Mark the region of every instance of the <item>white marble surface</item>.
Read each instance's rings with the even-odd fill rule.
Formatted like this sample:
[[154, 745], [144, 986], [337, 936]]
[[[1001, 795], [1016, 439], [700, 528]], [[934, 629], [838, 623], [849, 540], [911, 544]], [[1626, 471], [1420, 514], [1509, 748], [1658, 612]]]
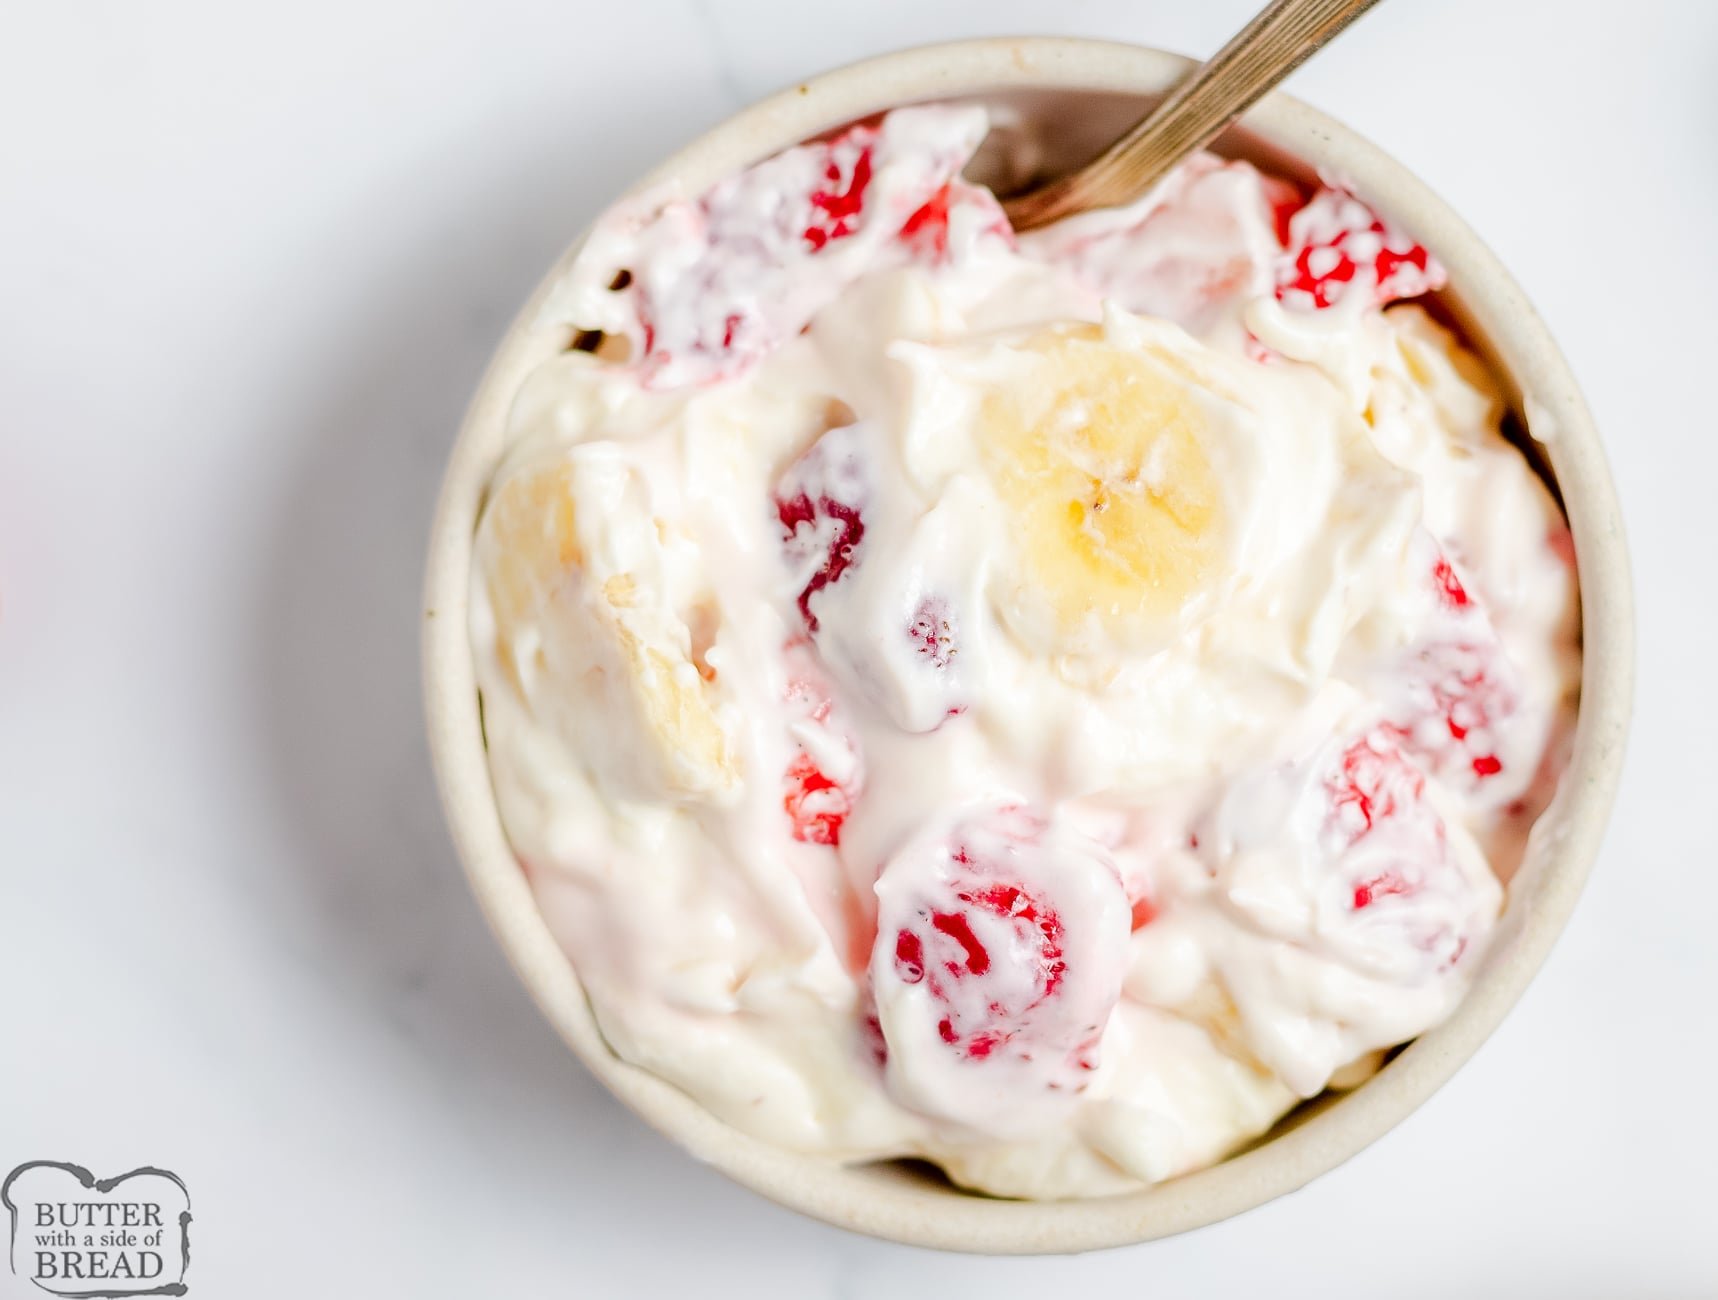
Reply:
[[1641, 686], [1629, 773], [1600, 868], [1560, 949], [1514, 1016], [1455, 1082], [1385, 1141], [1299, 1195], [1185, 1239], [1079, 1259], [967, 1260], [877, 1244], [794, 1217], [693, 1164], [606, 1098], [541, 1023], [488, 939], [443, 838], [419, 732], [414, 634], [421, 545], [442, 454], [492, 341], [541, 268], [606, 197], [645, 164], [757, 95], [818, 68], [923, 39], [1032, 30], [1101, 34], [1208, 52], [1254, 0], [785, 3], [309, 3], [290, 7], [36, 0], [0, 8], [0, 1021], [0, 1171], [29, 1158], [75, 1159], [103, 1173], [155, 1162], [184, 1175], [197, 1213], [191, 1296], [860, 1296], [1231, 1295], [1713, 1295], [1715, 870], [1707, 824], [1718, 789], [1710, 484], [1718, 474], [1713, 414], [1718, 7], [1699, 0], [1396, 0], [1295, 79], [1294, 89], [1389, 147], [1449, 198], [1518, 272], [1581, 372], [1615, 459], [1640, 577]]

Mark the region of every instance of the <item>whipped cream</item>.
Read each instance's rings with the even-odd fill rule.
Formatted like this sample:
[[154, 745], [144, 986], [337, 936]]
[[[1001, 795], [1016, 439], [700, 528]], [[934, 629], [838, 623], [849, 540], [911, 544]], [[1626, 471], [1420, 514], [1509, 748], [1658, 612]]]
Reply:
[[965, 1185], [1002, 1195], [1055, 1198], [1120, 1191], [1212, 1163], [1324, 1088], [1359, 1083], [1387, 1050], [1447, 1017], [1482, 958], [1527, 829], [1553, 792], [1579, 671], [1573, 551], [1553, 498], [1500, 430], [1505, 404], [1482, 364], [1414, 298], [1442, 286], [1437, 262], [1342, 189], [1303, 192], [1246, 164], [1196, 157], [1139, 202], [1015, 238], [992, 195], [958, 175], [988, 129], [978, 108], [911, 108], [756, 165], [694, 200], [653, 195], [607, 215], [546, 310], [582, 342], [522, 385], [475, 543], [472, 629], [495, 794], [511, 843], [615, 1053], [671, 1081], [748, 1134], [841, 1161], [925, 1157]]

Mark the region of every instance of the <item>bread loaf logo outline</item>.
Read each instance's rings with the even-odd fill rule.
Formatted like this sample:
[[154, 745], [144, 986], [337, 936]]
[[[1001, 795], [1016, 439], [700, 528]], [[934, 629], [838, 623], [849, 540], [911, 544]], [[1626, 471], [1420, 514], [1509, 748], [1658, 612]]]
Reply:
[[97, 1179], [90, 1170], [68, 1162], [29, 1161], [13, 1169], [0, 1186], [0, 1201], [10, 1218], [9, 1263], [12, 1273], [61, 1300], [117, 1300], [122, 1297], [187, 1295], [184, 1276], [190, 1264], [189, 1226], [192, 1218], [188, 1190], [177, 1174], [148, 1165], [108, 1179]]

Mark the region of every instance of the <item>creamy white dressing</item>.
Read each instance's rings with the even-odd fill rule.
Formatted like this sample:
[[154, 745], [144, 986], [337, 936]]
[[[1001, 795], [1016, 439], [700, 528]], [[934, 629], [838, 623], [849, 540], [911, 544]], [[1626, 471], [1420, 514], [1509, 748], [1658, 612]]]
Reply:
[[[1525, 461], [1498, 433], [1501, 400], [1473, 359], [1417, 306], [1378, 303], [1438, 284], [1436, 265], [1376, 262], [1410, 247], [1346, 194], [1316, 200], [1298, 222], [1327, 246], [1283, 251], [1272, 210], [1293, 197], [1249, 166], [1197, 158], [1139, 203], [1014, 240], [989, 195], [954, 178], [986, 129], [978, 109], [898, 109], [874, 129], [785, 153], [692, 202], [642, 203], [604, 219], [550, 309], [557, 321], [626, 339], [625, 360], [569, 352], [526, 380], [476, 544], [472, 629], [495, 792], [507, 832], [611, 1046], [751, 1134], [839, 1160], [923, 1156], [964, 1184], [1003, 1195], [1059, 1198], [1116, 1191], [1210, 1164], [1331, 1083], [1448, 1015], [1483, 952], [1523, 830], [1548, 798], [1578, 676], [1574, 578], [1561, 516]], [[1033, 403], [1081, 364], [1114, 380], [1039, 414]], [[1174, 598], [1138, 603], [1114, 567], [1140, 566]], [[1141, 420], [1179, 428], [1123, 464]], [[1346, 256], [1355, 269], [1340, 285], [1307, 285]]]

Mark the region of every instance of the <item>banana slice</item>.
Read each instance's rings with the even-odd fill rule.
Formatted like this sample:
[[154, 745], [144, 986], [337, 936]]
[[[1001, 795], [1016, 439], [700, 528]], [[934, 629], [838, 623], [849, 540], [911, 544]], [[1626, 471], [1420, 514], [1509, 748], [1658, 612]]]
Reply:
[[486, 638], [501, 674], [536, 716], [562, 737], [607, 790], [622, 799], [717, 800], [736, 791], [738, 776], [734, 723], [711, 669], [696, 658], [686, 611], [701, 628], [714, 621], [713, 608], [696, 600], [676, 602], [672, 595], [697, 588], [666, 527], [651, 515], [639, 473], [623, 460], [615, 443], [598, 442], [538, 455], [508, 471], [484, 511], [476, 541], [475, 602], [491, 616]]
[[1172, 636], [1186, 608], [1228, 569], [1229, 525], [1219, 478], [1206, 449], [1208, 418], [1193, 395], [1181, 358], [1114, 345], [1091, 326], [1038, 334], [1022, 345], [1007, 380], [984, 398], [981, 415], [988, 468], [1007, 513], [1020, 562], [1001, 575], [995, 598], [1011, 630], [1032, 648], [1075, 655], [1103, 648], [1146, 650]]

